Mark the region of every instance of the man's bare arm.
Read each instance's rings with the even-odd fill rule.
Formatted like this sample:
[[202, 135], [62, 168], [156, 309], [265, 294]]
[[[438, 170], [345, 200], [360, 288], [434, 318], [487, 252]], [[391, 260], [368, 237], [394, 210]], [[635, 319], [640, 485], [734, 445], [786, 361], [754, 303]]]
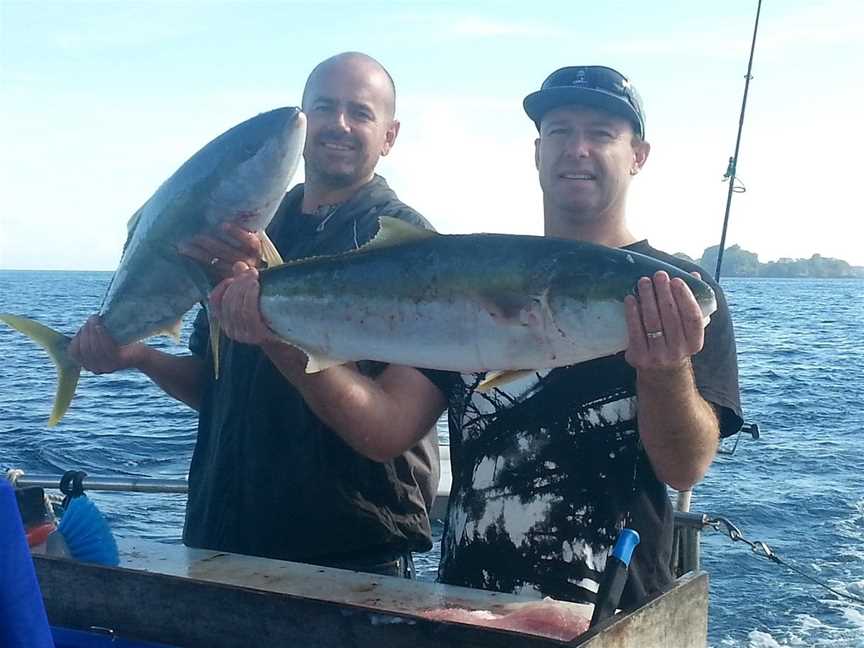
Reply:
[[637, 379], [638, 417], [640, 437], [658, 478], [677, 490], [687, 490], [703, 478], [715, 456], [720, 438], [718, 418], [713, 408], [697, 391], [689, 361], [684, 367], [661, 374], [641, 371]]
[[716, 454], [720, 436], [718, 419], [711, 405], [701, 397], [696, 387], [690, 358], [702, 349], [704, 342], [704, 329], [700, 307], [686, 284], [680, 279], [671, 280], [666, 272], [658, 272], [651, 278], [643, 278], [638, 285], [638, 301], [632, 297], [627, 298], [627, 316], [630, 341], [625, 357], [637, 372], [638, 421], [641, 440], [658, 478], [678, 490], [687, 490], [703, 478]]
[[147, 376], [168, 395], [199, 411], [203, 394], [205, 364], [202, 359], [194, 355], [174, 356], [149, 347], [145, 345], [141, 345], [144, 349], [140, 355], [135, 367]]
[[427, 434], [446, 407], [446, 401], [439, 389], [420, 372], [414, 368], [390, 365], [375, 379], [362, 375], [353, 364], [337, 366], [312, 374], [305, 373], [305, 356], [295, 348], [279, 343], [267, 343], [263, 348], [274, 364], [298, 390], [314, 413], [360, 454], [377, 461], [387, 461], [405, 452]]
[[123, 346], [117, 345], [102, 324], [98, 316], [90, 317], [72, 340], [69, 350], [70, 355], [86, 369], [96, 374], [109, 373], [129, 368], [140, 370], [169, 395], [197, 410], [200, 406], [204, 381], [204, 362], [196, 356], [176, 356], [162, 352], [139, 342]]
[[375, 380], [363, 375], [352, 365], [335, 366], [313, 374], [305, 373], [306, 357], [301, 351], [281, 341], [263, 322], [258, 305], [260, 290], [257, 271], [241, 265], [234, 277], [221, 283], [212, 293], [210, 303], [226, 335], [242, 343], [259, 345], [284, 376], [296, 387], [315, 414], [358, 452], [374, 460], [385, 461], [397, 456], [411, 447], [431, 429], [446, 406], [445, 397], [435, 385], [419, 371], [409, 367], [389, 366]]

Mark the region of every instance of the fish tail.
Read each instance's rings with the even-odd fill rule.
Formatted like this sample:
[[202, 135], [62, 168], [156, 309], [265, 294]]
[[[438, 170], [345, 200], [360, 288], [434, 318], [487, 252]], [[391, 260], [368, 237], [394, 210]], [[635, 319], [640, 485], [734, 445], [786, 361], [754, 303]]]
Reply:
[[0, 320], [27, 336], [44, 348], [49, 354], [57, 367], [58, 381], [54, 403], [48, 423], [49, 428], [55, 426], [65, 414], [74, 395], [79, 378], [81, 367], [66, 352], [72, 339], [31, 319], [8, 314], [0, 314]]

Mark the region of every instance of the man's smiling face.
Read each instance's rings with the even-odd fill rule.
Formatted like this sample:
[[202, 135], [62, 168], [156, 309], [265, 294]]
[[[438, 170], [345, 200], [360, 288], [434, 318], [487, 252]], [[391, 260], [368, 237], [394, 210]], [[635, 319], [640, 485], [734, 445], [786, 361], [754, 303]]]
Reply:
[[308, 85], [304, 95], [303, 108], [308, 120], [305, 152], [306, 176], [332, 188], [346, 187], [371, 178], [379, 158], [388, 153], [398, 132], [398, 125], [393, 116], [394, 99], [392, 85], [384, 72], [365, 61], [352, 59], [329, 65], [318, 71]]
[[583, 222], [600, 218], [613, 208], [623, 203], [631, 177], [639, 170], [647, 155], [643, 148], [648, 146], [635, 136], [633, 127], [628, 120], [596, 109], [578, 105], [567, 105], [548, 111], [542, 118], [539, 137], [535, 143], [535, 160], [545, 200], [563, 212], [567, 212]]

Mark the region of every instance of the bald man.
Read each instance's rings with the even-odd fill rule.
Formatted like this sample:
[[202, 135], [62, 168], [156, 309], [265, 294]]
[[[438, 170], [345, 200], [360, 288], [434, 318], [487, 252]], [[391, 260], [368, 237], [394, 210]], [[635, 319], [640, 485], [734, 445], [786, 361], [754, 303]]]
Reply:
[[[305, 355], [275, 338], [264, 326], [221, 313], [225, 333], [220, 346], [220, 378], [215, 381], [206, 311], [200, 311], [190, 341], [191, 356], [173, 357], [141, 344], [117, 347], [95, 318], [87, 322], [72, 345], [83, 366], [99, 373], [132, 367], [141, 370], [168, 393], [199, 411], [198, 435], [189, 474], [189, 491], [183, 539], [190, 546], [407, 577], [413, 576], [412, 552], [431, 549], [431, 529], [427, 511], [438, 487], [438, 452], [435, 420], [445, 406], [444, 396], [422, 373], [412, 368], [363, 363], [333, 367], [317, 374], [305, 374]], [[302, 106], [307, 118], [307, 139], [304, 152], [306, 181], [287, 193], [267, 232], [285, 260], [345, 252], [363, 245], [377, 232], [379, 215], [392, 216], [429, 229], [429, 222], [401, 201], [374, 170], [380, 158], [389, 154], [399, 133], [393, 80], [380, 63], [365, 54], [350, 52], [331, 57], [314, 68], [304, 88]], [[254, 277], [262, 262], [258, 239], [240, 228], [228, 228], [228, 237], [201, 236], [187, 243], [181, 251], [206, 265], [216, 280], [232, 277], [234, 263], [243, 262]], [[390, 439], [389, 425], [421, 441], [406, 451], [375, 443], [374, 439]], [[393, 395], [393, 410], [369, 408], [370, 392]]]

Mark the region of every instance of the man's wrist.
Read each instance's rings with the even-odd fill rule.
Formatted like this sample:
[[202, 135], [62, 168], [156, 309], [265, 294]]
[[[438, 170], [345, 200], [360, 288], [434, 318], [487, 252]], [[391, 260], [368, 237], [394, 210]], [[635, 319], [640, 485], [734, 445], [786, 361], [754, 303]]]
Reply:
[[143, 342], [136, 342], [127, 347], [127, 368], [136, 369], [140, 371], [145, 371], [149, 360], [151, 348]]
[[646, 368], [637, 369], [637, 383], [641, 386], [649, 388], [672, 389], [684, 389], [695, 385], [691, 359], [687, 358], [678, 365], [668, 367]]

